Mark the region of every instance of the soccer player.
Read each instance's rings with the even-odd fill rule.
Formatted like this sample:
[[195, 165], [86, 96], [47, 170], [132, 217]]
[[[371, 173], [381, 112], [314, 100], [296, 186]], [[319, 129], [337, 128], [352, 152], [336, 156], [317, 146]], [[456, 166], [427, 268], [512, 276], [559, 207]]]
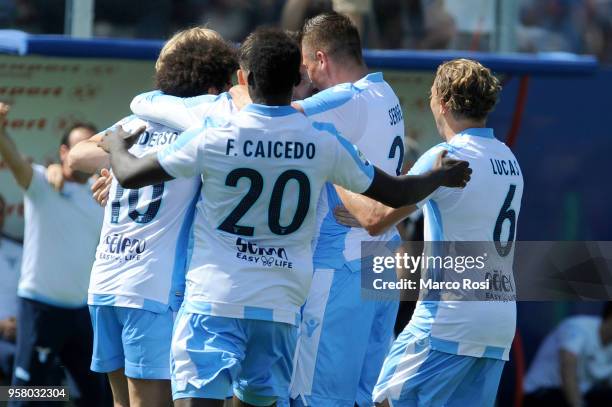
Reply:
[[377, 169], [362, 158], [355, 147], [338, 135], [315, 129], [306, 117], [290, 106], [293, 88], [300, 82], [301, 57], [298, 45], [280, 30], [258, 30], [244, 41], [239, 54], [240, 76], [246, 79], [253, 102], [227, 121], [205, 121], [201, 127], [186, 131], [177, 142], [154, 154], [138, 158], [127, 151], [139, 132], [130, 136], [120, 128], [108, 132], [100, 144], [110, 152], [113, 171], [121, 184], [127, 187], [140, 187], [177, 178], [203, 176], [202, 199], [198, 201], [194, 226], [194, 248], [187, 274], [186, 297], [175, 324], [172, 349], [172, 381], [175, 406], [220, 406], [233, 389], [236, 405], [272, 405], [280, 397], [287, 398], [301, 306], [307, 294], [312, 274], [312, 241], [316, 227], [316, 206], [322, 186], [327, 180], [395, 206], [418, 201], [441, 185], [464, 186], [471, 172], [464, 162], [448, 161], [424, 176], [395, 178]]
[[[76, 144], [91, 137], [96, 130], [89, 124], [77, 124], [67, 130], [61, 140], [59, 154], [65, 180], [63, 191], [56, 191], [47, 183], [44, 166], [29, 163], [19, 152], [15, 144], [6, 133], [4, 127], [9, 105], [0, 102], [0, 156], [7, 164], [17, 183], [24, 191], [25, 227], [23, 257], [18, 289], [17, 340], [12, 385], [17, 386], [49, 385], [52, 370], [56, 368], [56, 361], [58, 357], [74, 379], [81, 397], [79, 405], [96, 406], [102, 404], [103, 378], [89, 371], [88, 364], [93, 342], [89, 313], [86, 306], [87, 290], [92, 262], [99, 236], [103, 213], [91, 198], [89, 187], [90, 173], [74, 171], [67, 165], [67, 155]], [[30, 405], [27, 400], [14, 405]]]
[[[199, 177], [195, 176], [163, 182], [142, 189], [125, 189], [113, 179], [110, 189], [110, 203], [106, 205], [104, 221], [89, 288], [89, 301], [95, 340], [91, 369], [108, 374], [116, 406], [166, 406], [171, 404], [170, 373], [170, 348], [174, 315], [183, 300], [186, 260], [188, 254], [190, 230], [201, 185]], [[174, 35], [164, 46], [156, 64], [156, 86], [167, 94], [183, 98], [204, 94], [218, 94], [231, 86], [231, 77], [237, 68], [236, 52], [214, 31], [202, 28], [193, 28]], [[177, 130], [134, 116], [130, 116], [117, 123], [131, 130], [145, 125], [146, 129], [130, 151], [137, 156], [153, 153], [174, 142], [183, 143]], [[97, 146], [98, 136], [77, 146], [70, 155], [71, 166], [92, 171], [109, 166], [109, 155]], [[200, 106], [203, 98], [210, 102], [205, 106], [214, 106], [209, 113], [218, 118], [233, 111], [231, 102], [227, 97], [210, 95], [199, 98]]]
[[[371, 405], [372, 391], [391, 342], [398, 305], [397, 301], [383, 301], [365, 300], [361, 298], [361, 242], [375, 240], [388, 241], [400, 239], [395, 230], [373, 237], [361, 228], [351, 228], [339, 224], [334, 216], [334, 208], [343, 204], [338, 191], [368, 212], [376, 203], [327, 183], [319, 207], [322, 221], [315, 249], [313, 283], [303, 311], [301, 335], [291, 393], [295, 405], [305, 404], [319, 406], [353, 405], [366, 406]], [[296, 106], [319, 128], [324, 128], [337, 133], [356, 145], [373, 164], [389, 174], [400, 175], [404, 153], [404, 123], [399, 100], [380, 72], [369, 74], [363, 59], [359, 32], [349, 18], [337, 13], [325, 13], [308, 20], [302, 29], [302, 51], [303, 63], [314, 86], [322, 91], [312, 97], [296, 102]]]
[[[425, 241], [470, 242], [489, 242], [495, 248], [488, 255], [487, 264], [512, 264], [513, 246], [523, 190], [523, 176], [515, 156], [505, 144], [495, 138], [493, 129], [486, 127], [487, 117], [496, 104], [501, 88], [499, 82], [486, 67], [475, 61], [464, 59], [457, 59], [443, 64], [438, 68], [431, 91], [431, 108], [439, 134], [446, 141], [428, 150], [415, 164], [408, 174], [422, 174], [431, 170], [435, 157], [443, 150], [447, 150], [450, 156], [468, 161], [475, 171], [470, 184], [464, 190], [440, 188], [417, 205], [424, 208], [425, 224]], [[374, 391], [374, 401], [393, 406], [493, 406], [504, 364], [508, 357], [515, 331], [516, 311], [514, 299], [503, 301], [419, 301], [410, 322], [394, 343], [384, 365]], [[491, 295], [501, 294], [492, 287]], [[511, 268], [501, 271], [512, 273]]]

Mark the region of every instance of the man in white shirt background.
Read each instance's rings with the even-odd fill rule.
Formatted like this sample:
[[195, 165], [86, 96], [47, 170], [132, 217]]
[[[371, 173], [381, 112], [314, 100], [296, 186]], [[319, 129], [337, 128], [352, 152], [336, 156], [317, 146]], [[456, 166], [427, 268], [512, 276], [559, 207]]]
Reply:
[[6, 202], [3, 196], [0, 194], [0, 383], [6, 383], [10, 382], [15, 351], [16, 324], [17, 304], [17, 286], [21, 261], [21, 254], [22, 250], [21, 245], [14, 241], [5, 237], [2, 233], [4, 224], [6, 209]]
[[612, 302], [606, 302], [601, 317], [590, 315], [575, 315], [564, 320], [544, 339], [533, 360], [524, 381], [525, 407], [547, 405], [581, 407], [607, 406], [612, 398]]
[[[47, 181], [45, 168], [25, 160], [10, 137], [5, 133], [4, 124], [0, 128], [0, 156], [7, 165], [17, 183], [24, 191], [24, 214], [25, 224], [23, 260], [17, 292], [18, 296], [16, 350], [12, 386], [60, 385], [56, 382], [50, 383], [50, 373], [58, 357], [75, 381], [80, 398], [76, 405], [95, 406], [103, 402], [104, 377], [95, 374], [88, 369], [93, 343], [90, 318], [86, 303], [90, 272], [100, 231], [103, 212], [91, 197], [88, 183], [90, 174], [72, 171], [65, 162], [70, 148], [80, 141], [90, 138], [96, 132], [92, 125], [76, 124], [65, 133], [60, 143], [59, 154], [65, 181], [62, 190], [56, 191]], [[6, 123], [5, 119], [9, 109], [8, 104], [0, 103], [0, 123]]]

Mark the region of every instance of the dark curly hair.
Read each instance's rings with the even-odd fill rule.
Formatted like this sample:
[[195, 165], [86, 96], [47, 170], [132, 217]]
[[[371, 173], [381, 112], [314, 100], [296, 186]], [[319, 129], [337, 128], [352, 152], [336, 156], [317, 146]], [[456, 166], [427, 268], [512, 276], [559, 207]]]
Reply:
[[269, 96], [291, 94], [293, 87], [300, 83], [301, 78], [300, 74], [301, 58], [300, 48], [295, 40], [282, 30], [273, 28], [259, 28], [249, 35], [245, 40], [239, 50], [239, 60], [241, 68], [249, 72], [249, 84], [258, 94]]
[[363, 63], [362, 49], [360, 36], [357, 28], [347, 16], [336, 12], [327, 12], [316, 16], [306, 21], [301, 34], [302, 40], [302, 44], [307, 46], [309, 50], [313, 51], [322, 50], [333, 58], [344, 60], [348, 59], [360, 64]]
[[501, 88], [499, 80], [494, 76], [490, 70], [478, 62], [467, 59], [457, 59], [444, 63], [438, 67], [434, 83], [434, 88], [438, 97], [456, 117], [478, 120], [485, 119], [494, 108], [497, 102]]
[[157, 62], [155, 79], [157, 88], [167, 94], [180, 97], [190, 97], [208, 93], [211, 86], [221, 93], [231, 82], [232, 75], [238, 67], [235, 49], [229, 44], [215, 31], [199, 27], [186, 30], [175, 34], [165, 45], [161, 52]]

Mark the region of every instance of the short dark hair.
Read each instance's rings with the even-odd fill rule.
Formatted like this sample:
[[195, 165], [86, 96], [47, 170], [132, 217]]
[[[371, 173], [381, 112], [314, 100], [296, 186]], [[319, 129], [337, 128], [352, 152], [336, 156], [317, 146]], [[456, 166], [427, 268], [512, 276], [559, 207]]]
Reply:
[[273, 28], [259, 28], [249, 35], [242, 44], [239, 51], [239, 58], [240, 66], [249, 73], [249, 81], [254, 80], [248, 84], [264, 96], [290, 94], [295, 86], [300, 83], [301, 77], [300, 73], [301, 59], [300, 48], [295, 40], [282, 30]]
[[221, 93], [225, 87], [231, 83], [231, 79], [238, 66], [236, 55], [234, 47], [225, 41], [214, 31], [203, 28], [194, 28], [178, 33], [169, 40], [161, 53], [157, 63], [155, 79], [157, 88], [167, 94], [180, 97], [192, 97], [208, 93], [209, 89], [214, 86]]
[[605, 302], [604, 305], [602, 312], [602, 319], [605, 320], [612, 317], [612, 301], [607, 301], [609, 302]]
[[322, 50], [333, 58], [341, 59], [349, 59], [359, 64], [363, 63], [362, 48], [361, 41], [358, 29], [347, 16], [334, 12], [328, 12], [316, 16], [306, 21], [302, 30], [302, 41], [315, 51]]
[[90, 131], [94, 134], [99, 133], [95, 125], [91, 123], [87, 122], [77, 122], [68, 127], [64, 133], [61, 139], [60, 146], [63, 145], [70, 147], [69, 143], [70, 143], [69, 137], [73, 130], [80, 128], [82, 128]]

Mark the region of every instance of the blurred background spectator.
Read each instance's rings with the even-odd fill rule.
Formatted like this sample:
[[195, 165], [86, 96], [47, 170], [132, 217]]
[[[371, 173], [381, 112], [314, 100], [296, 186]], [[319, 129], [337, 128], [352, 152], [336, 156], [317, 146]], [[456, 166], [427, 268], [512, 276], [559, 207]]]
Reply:
[[[485, 0], [133, 0], [129, 2], [118, 0], [95, 0], [95, 36], [161, 39], [186, 26], [206, 24], [230, 40], [240, 41], [259, 24], [280, 25], [287, 29], [297, 30], [306, 18], [331, 9], [348, 14], [358, 25], [368, 48], [453, 49], [493, 51], [495, 47], [501, 6], [509, 2]], [[518, 23], [514, 24], [515, 50], [525, 52], [566, 52], [597, 55], [603, 62], [612, 63], [612, 0], [511, 0], [516, 2]], [[0, 0], [0, 22], [3, 28], [14, 28], [33, 33], [60, 34], [64, 32], [65, 0]]]
[[524, 407], [548, 406], [569, 407], [600, 407], [609, 406], [612, 399], [612, 302], [607, 302], [604, 307], [601, 317], [588, 315], [576, 315], [563, 320], [555, 330], [546, 337], [540, 346], [525, 378], [524, 387], [526, 394]]
[[[80, 396], [77, 406], [91, 406], [104, 405], [107, 389], [104, 376], [91, 372], [89, 368], [93, 345], [93, 338], [89, 313], [86, 303], [90, 272], [102, 222], [103, 211], [91, 198], [89, 179], [91, 175], [72, 171], [67, 165], [66, 158], [71, 147], [80, 141], [90, 138], [96, 131], [92, 124], [76, 124], [67, 130], [61, 141], [59, 152], [62, 173], [65, 181], [60, 192], [48, 184], [45, 166], [28, 163], [5, 130], [8, 107], [3, 103], [0, 107], [0, 156], [24, 193], [25, 211], [25, 224], [23, 265], [17, 288], [13, 287], [6, 295], [16, 302], [16, 319], [9, 316], [3, 334], [6, 342], [15, 342], [14, 353], [11, 386], [60, 385], [60, 378], [56, 375], [58, 358], [74, 380]], [[14, 401], [13, 407], [32, 405], [30, 401]], [[1, 270], [3, 280], [8, 272]]]
[[0, 194], [0, 385], [8, 385], [11, 379], [15, 350], [17, 303], [17, 287], [20, 273], [22, 250], [21, 244], [7, 238], [2, 234], [6, 210], [6, 203], [4, 197]]

